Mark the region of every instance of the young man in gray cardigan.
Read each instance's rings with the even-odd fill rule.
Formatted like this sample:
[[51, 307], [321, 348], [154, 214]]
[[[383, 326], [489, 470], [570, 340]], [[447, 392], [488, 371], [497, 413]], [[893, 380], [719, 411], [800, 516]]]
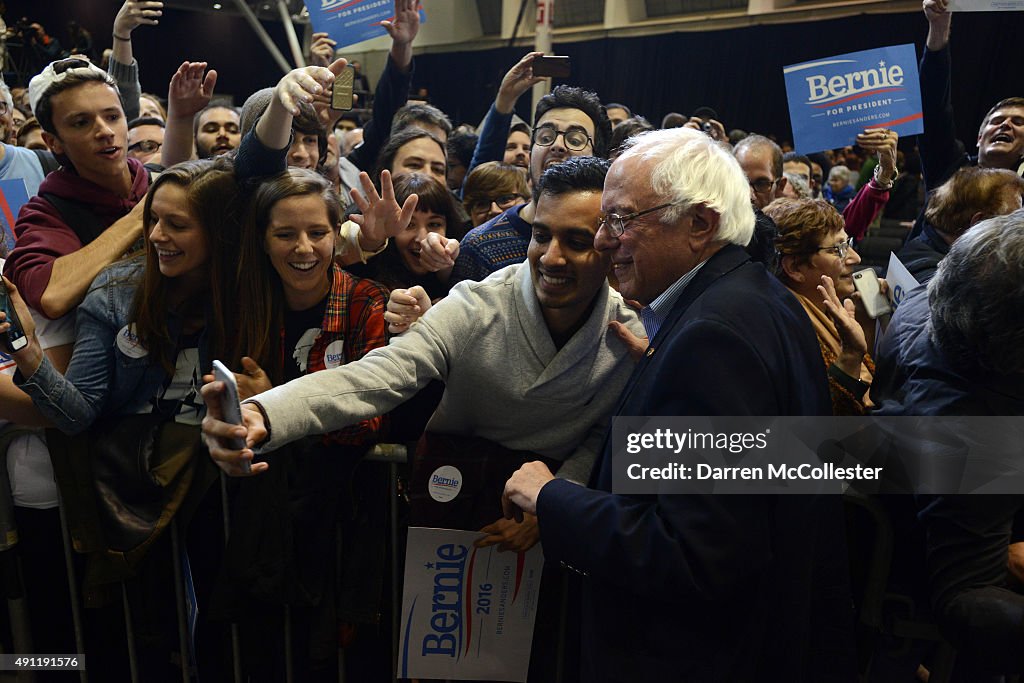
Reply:
[[[562, 463], [556, 475], [585, 485], [609, 423], [608, 418], [633, 368], [628, 346], [620, 337], [623, 327], [642, 335], [637, 315], [607, 283], [609, 260], [592, 246], [600, 219], [601, 194], [608, 162], [592, 157], [573, 158], [546, 171], [535, 189], [538, 206], [526, 263], [510, 266], [479, 282], [462, 282], [399, 337], [356, 362], [300, 378], [254, 397], [242, 405], [245, 427], [222, 423], [217, 401], [223, 388], [217, 381], [203, 388], [209, 411], [203, 427], [212, 457], [228, 474], [242, 475], [241, 463], [307, 435], [327, 433], [363, 419], [389, 412], [435, 378], [446, 383], [445, 394], [427, 426], [428, 432], [485, 438], [509, 449], [535, 453]], [[484, 529], [493, 535], [486, 540], [520, 551], [533, 545], [539, 537], [534, 519], [521, 523], [502, 519]], [[246, 449], [234, 450], [226, 445], [227, 437], [245, 437]], [[252, 461], [251, 474], [267, 471], [267, 463]]]

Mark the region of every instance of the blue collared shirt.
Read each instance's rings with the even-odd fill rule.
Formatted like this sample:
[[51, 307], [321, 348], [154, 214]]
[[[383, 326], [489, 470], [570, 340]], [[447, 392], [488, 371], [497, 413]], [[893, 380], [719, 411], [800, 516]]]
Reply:
[[652, 302], [641, 310], [640, 316], [649, 340], [653, 340], [677, 300], [683, 291], [696, 275], [701, 268], [707, 261], [705, 260], [685, 274], [669, 287]]

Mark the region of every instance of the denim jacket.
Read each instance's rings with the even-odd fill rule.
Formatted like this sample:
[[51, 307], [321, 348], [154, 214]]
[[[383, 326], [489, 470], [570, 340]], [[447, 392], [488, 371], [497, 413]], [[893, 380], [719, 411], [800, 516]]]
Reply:
[[[135, 338], [129, 318], [132, 301], [145, 267], [141, 258], [116, 263], [105, 270], [94, 281], [77, 311], [75, 344], [72, 359], [64, 377], [45, 358], [34, 374], [19, 385], [33, 400], [42, 413], [59, 429], [69, 435], [86, 431], [97, 418], [150, 412], [153, 399], [168, 379], [167, 372], [159, 365], [152, 362], [146, 349]], [[172, 314], [167, 322], [172, 339], [177, 339], [181, 329], [181, 319]], [[208, 366], [204, 356], [202, 366]]]

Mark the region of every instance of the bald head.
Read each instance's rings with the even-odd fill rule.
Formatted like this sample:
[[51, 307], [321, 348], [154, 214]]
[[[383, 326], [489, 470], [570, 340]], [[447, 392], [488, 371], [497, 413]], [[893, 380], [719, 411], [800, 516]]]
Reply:
[[778, 145], [764, 136], [752, 135], [741, 140], [734, 149], [734, 155], [745, 173], [751, 189], [751, 202], [761, 210], [775, 199], [783, 195], [786, 181], [783, 175], [783, 153]]

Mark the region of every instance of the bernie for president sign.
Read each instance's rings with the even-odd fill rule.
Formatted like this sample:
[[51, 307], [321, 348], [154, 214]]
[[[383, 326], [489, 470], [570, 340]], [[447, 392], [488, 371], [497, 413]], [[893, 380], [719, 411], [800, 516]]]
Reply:
[[859, 133], [871, 128], [885, 128], [894, 130], [902, 137], [923, 133], [923, 117], [915, 50], [914, 45], [908, 44], [846, 54], [784, 67], [784, 73], [794, 140], [796, 150], [803, 154], [852, 145]]
[[[386, 30], [381, 24], [382, 21], [393, 21], [395, 17], [393, 0], [304, 0], [306, 5], [314, 31], [326, 33], [337, 42], [336, 48], [340, 49], [367, 40], [388, 34]], [[426, 21], [425, 13], [420, 6], [419, 11], [421, 24]]]

